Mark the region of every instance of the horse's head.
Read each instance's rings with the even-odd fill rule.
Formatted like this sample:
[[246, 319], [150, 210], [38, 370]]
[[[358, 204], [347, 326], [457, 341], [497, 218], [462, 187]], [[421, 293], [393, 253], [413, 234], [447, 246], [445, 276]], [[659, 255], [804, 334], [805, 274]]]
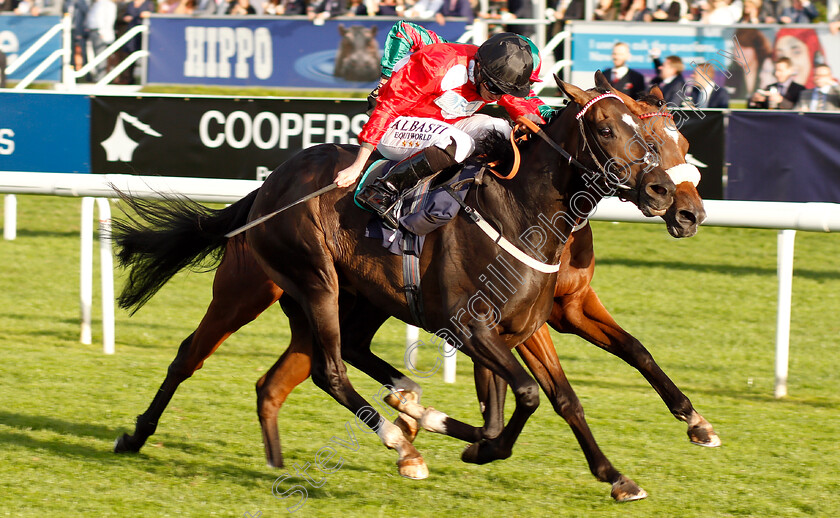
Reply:
[[618, 195], [635, 203], [646, 216], [664, 215], [673, 201], [675, 184], [659, 164], [655, 153], [656, 143], [642, 134], [643, 121], [635, 115], [599, 70], [595, 75], [596, 89], [585, 91], [561, 80], [555, 74], [555, 79], [562, 93], [578, 105], [577, 109], [571, 108], [579, 122], [582, 144], [579, 148], [577, 160], [599, 173], [611, 188], [616, 190]]
[[686, 162], [685, 157], [688, 151], [689, 143], [676, 127], [659, 88], [654, 86], [648, 95], [642, 97], [639, 101], [635, 101], [628, 96], [619, 92], [620, 96], [631, 110], [636, 115], [644, 122], [643, 134], [655, 142], [660, 164], [676, 186], [674, 201], [663, 216], [670, 234], [675, 238], [690, 237], [696, 234], [698, 225], [704, 221], [706, 216], [702, 200], [696, 187], [700, 180], [700, 172], [695, 166]]

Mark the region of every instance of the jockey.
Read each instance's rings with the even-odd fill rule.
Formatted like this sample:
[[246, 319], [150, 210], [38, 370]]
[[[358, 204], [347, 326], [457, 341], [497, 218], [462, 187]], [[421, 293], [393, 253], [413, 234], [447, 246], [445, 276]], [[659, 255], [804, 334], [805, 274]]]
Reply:
[[410, 55], [406, 61], [381, 88], [377, 105], [358, 137], [361, 145], [354, 163], [337, 173], [335, 183], [340, 187], [347, 187], [355, 182], [375, 147], [388, 160], [402, 160], [385, 175], [363, 190], [358, 201], [378, 214], [392, 227], [397, 228], [397, 218], [393, 211], [402, 192], [414, 186], [422, 179], [465, 160], [475, 149], [475, 140], [487, 131], [496, 130], [508, 136], [512, 130], [507, 121], [477, 113], [485, 104], [499, 101], [504, 96], [511, 99], [502, 105], [513, 120], [523, 115], [542, 123], [537, 106], [523, 98], [529, 95], [533, 62], [530, 47], [521, 37], [512, 33], [501, 33], [493, 36], [479, 47], [473, 45], [444, 43], [427, 46]]
[[[402, 66], [410, 53], [414, 52], [428, 45], [438, 43], [451, 43], [434, 32], [414, 23], [401, 20], [392, 27], [386, 39], [383, 55], [381, 61], [381, 77], [377, 86], [368, 97], [368, 108], [367, 113], [370, 115], [376, 103], [381, 86], [389, 79], [394, 70]], [[530, 83], [543, 82], [540, 78], [541, 60], [538, 48], [528, 37], [518, 35], [530, 45], [534, 66], [530, 79]], [[556, 110], [543, 103], [532, 90], [525, 99], [534, 103], [543, 119], [550, 119], [554, 114]], [[506, 100], [504, 96], [497, 104], [503, 106]]]

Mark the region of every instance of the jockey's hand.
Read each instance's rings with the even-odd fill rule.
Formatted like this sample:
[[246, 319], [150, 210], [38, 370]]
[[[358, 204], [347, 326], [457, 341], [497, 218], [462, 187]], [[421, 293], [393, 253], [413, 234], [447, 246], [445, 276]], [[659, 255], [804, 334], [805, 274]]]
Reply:
[[348, 167], [339, 171], [336, 175], [335, 180], [336, 185], [340, 188], [344, 188], [353, 185], [362, 172], [366, 162], [372, 153], [372, 150], [367, 147], [360, 147], [355, 161]]
[[353, 185], [358, 177], [361, 175], [363, 164], [358, 167], [355, 163], [348, 167], [338, 172], [335, 178], [335, 182], [339, 188], [347, 187]]
[[542, 117], [536, 114], [532, 113], [528, 113], [524, 115], [524, 117], [534, 123], [540, 125], [545, 124], [545, 122], [542, 118]]

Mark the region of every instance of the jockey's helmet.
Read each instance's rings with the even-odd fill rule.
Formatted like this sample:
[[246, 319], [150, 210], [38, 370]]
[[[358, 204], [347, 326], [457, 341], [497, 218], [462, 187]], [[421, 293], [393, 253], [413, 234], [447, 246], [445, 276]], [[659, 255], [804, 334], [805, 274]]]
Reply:
[[479, 47], [475, 55], [475, 59], [478, 66], [476, 79], [476, 83], [485, 82], [490, 83], [504, 93], [518, 97], [526, 97], [530, 92], [531, 85], [530, 80], [534, 64], [530, 47], [519, 35], [512, 33], [499, 33], [492, 36]]

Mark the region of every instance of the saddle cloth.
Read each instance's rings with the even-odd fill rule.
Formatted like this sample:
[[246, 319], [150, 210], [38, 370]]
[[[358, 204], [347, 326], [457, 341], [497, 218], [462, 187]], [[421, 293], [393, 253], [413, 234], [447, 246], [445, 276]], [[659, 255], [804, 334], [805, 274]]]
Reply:
[[[426, 179], [402, 196], [398, 208], [400, 228], [396, 230], [385, 227], [383, 221], [377, 217], [372, 217], [365, 230], [365, 237], [380, 239], [383, 246], [395, 255], [403, 255], [403, 233], [409, 232], [415, 235], [415, 247], [418, 257], [422, 249], [425, 235], [444, 225], [457, 215], [461, 207], [443, 187], [447, 185], [451, 185], [476, 176], [482, 166], [468, 163], [446, 181], [431, 187], [432, 183], [438, 176], [433, 176]], [[371, 165], [359, 183], [354, 196], [358, 195], [364, 187], [387, 172], [396, 162], [381, 160]], [[472, 182], [462, 182], [455, 191], [463, 202]]]

